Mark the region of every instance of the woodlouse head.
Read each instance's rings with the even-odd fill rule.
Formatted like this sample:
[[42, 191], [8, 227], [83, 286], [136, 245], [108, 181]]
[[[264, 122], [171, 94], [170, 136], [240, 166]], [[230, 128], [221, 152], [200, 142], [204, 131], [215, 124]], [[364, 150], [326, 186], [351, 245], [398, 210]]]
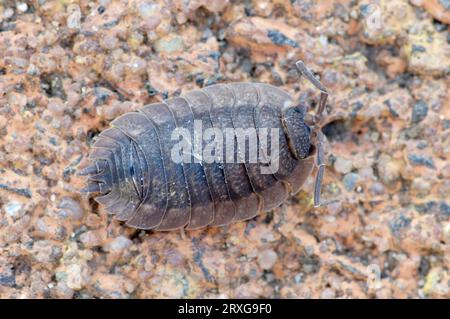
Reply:
[[297, 159], [304, 159], [310, 155], [311, 141], [311, 127], [306, 123], [305, 119], [307, 108], [302, 105], [297, 105], [299, 106], [289, 107], [284, 110], [282, 120], [283, 126], [286, 133], [287, 138], [289, 146], [291, 151]]

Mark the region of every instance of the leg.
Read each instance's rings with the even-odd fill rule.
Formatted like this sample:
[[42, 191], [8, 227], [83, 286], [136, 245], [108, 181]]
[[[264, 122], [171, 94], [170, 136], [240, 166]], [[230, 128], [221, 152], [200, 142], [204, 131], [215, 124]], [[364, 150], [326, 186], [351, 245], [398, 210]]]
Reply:
[[329, 205], [330, 204], [338, 202], [340, 200], [328, 200], [324, 202], [321, 201], [321, 188], [323, 180], [323, 177], [325, 169], [325, 164], [323, 146], [323, 133], [319, 131], [316, 136], [316, 144], [317, 150], [316, 165], [318, 168], [316, 175], [315, 183], [314, 188], [314, 206], [315, 208]]
[[316, 79], [312, 72], [308, 70], [302, 61], [297, 61], [296, 64], [297, 67], [300, 71], [313, 85], [321, 91], [320, 99], [318, 108], [316, 112], [313, 131], [312, 136], [313, 134], [314, 144], [317, 148], [316, 162], [317, 170], [315, 181], [314, 190], [314, 207], [318, 207], [330, 204], [336, 201], [321, 203], [321, 189], [325, 167], [323, 144], [323, 134], [320, 129], [323, 112], [325, 108], [326, 102], [328, 97], [328, 93], [326, 88], [320, 81]]
[[185, 228], [183, 227], [181, 228], [180, 229], [180, 236], [182, 240], [185, 240], [186, 239], [186, 235]]
[[317, 135], [317, 139], [316, 143], [317, 151], [316, 164], [318, 168], [315, 181], [314, 190], [314, 207], [318, 207], [322, 206], [321, 200], [320, 199], [322, 182], [323, 180], [323, 176], [325, 167], [324, 158], [323, 141], [322, 134], [320, 131]]
[[316, 79], [312, 72], [308, 70], [303, 62], [299, 60], [295, 63], [300, 72], [317, 88], [321, 91], [321, 92], [318, 109], [317, 108], [316, 114], [317, 120], [320, 122], [326, 103], [328, 97], [328, 93], [326, 88], [320, 81]]

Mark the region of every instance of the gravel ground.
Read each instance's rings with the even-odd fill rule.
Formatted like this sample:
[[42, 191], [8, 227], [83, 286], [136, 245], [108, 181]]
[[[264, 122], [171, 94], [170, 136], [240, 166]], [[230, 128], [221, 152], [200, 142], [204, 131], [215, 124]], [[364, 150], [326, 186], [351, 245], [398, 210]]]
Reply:
[[[445, 0], [393, 0], [389, 1], [327, 0], [261, 0], [245, 1], [205, 0], [111, 1], [46, 0], [20, 1], [0, 1], [0, 298], [203, 298], [258, 297], [281, 298], [449, 298], [450, 232], [450, 33], [450, 3]], [[327, 164], [323, 198], [339, 201], [321, 209], [312, 209], [312, 177], [301, 192], [281, 207], [247, 222], [181, 234], [135, 231], [111, 219], [100, 206], [76, 193], [85, 180], [75, 174], [78, 164], [84, 160], [95, 136], [120, 114], [213, 83], [240, 81], [266, 82], [280, 87], [314, 107], [320, 93], [298, 75], [294, 62], [302, 58], [331, 91], [328, 107], [329, 123], [325, 127]]]

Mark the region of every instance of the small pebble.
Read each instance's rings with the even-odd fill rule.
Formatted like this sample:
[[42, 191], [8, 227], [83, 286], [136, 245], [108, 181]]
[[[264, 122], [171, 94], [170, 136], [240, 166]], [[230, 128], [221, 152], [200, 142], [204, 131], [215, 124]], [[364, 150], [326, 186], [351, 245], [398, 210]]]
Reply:
[[115, 253], [119, 253], [129, 248], [133, 243], [131, 240], [124, 236], [120, 236], [116, 238], [110, 243], [109, 242], [108, 249], [109, 251]]
[[258, 256], [258, 262], [261, 267], [261, 268], [266, 270], [271, 269], [277, 260], [278, 256], [277, 256], [276, 252], [270, 249], [269, 249], [262, 251]]
[[62, 198], [60, 203], [58, 207], [61, 209], [59, 213], [60, 216], [64, 218], [70, 218], [74, 220], [81, 220], [84, 216], [84, 212], [82, 208], [78, 202], [71, 198], [66, 196]]
[[70, 299], [73, 297], [74, 291], [70, 288], [68, 287], [66, 283], [61, 281], [62, 282], [58, 282], [54, 289], [58, 298], [66, 299]]
[[8, 8], [4, 10], [3, 15], [4, 18], [7, 19], [11, 18], [14, 14], [14, 10], [10, 8]]
[[356, 186], [360, 179], [360, 178], [359, 174], [353, 173], [349, 173], [344, 176], [343, 181], [345, 188], [349, 191], [350, 191], [354, 190]]
[[346, 174], [350, 172], [352, 168], [352, 161], [344, 158], [342, 157], [337, 157], [335, 162], [334, 165], [335, 171], [342, 174]]
[[28, 6], [27, 3], [21, 2], [19, 3], [18, 3], [16, 7], [17, 7], [17, 8], [20, 12], [24, 13], [28, 10]]
[[86, 266], [78, 264], [72, 264], [67, 267], [67, 281], [66, 283], [69, 288], [75, 290], [79, 290], [81, 289], [87, 284], [88, 280], [86, 273], [87, 271]]
[[384, 194], [385, 190], [384, 185], [382, 183], [376, 182], [372, 184], [370, 188], [370, 191], [372, 195], [380, 195]]
[[144, 2], [140, 4], [139, 8], [139, 12], [142, 18], [146, 19], [152, 17], [153, 15], [157, 15], [160, 13], [161, 7], [157, 4]]
[[93, 231], [89, 231], [82, 233], [79, 237], [84, 246], [90, 248], [98, 246], [101, 246], [106, 236], [104, 231], [91, 230]]
[[156, 41], [155, 46], [156, 51], [161, 53], [170, 53], [182, 50], [184, 45], [183, 46], [183, 41], [181, 37], [177, 36], [169, 36], [164, 38], [163, 38]]
[[336, 297], [335, 292], [334, 290], [330, 288], [326, 288], [321, 294], [321, 299], [334, 299]]
[[414, 104], [412, 112], [412, 123], [414, 123], [415, 124], [420, 122], [425, 119], [428, 113], [428, 105], [423, 100], [419, 100]]
[[53, 98], [49, 100], [48, 108], [52, 114], [57, 117], [58, 117], [62, 116], [66, 108], [64, 105], [64, 102], [62, 101], [58, 98]]
[[48, 265], [54, 262], [61, 257], [61, 249], [57, 246], [52, 244], [52, 242], [48, 240], [39, 240], [33, 243], [32, 256], [37, 262]]
[[7, 203], [4, 208], [6, 212], [7, 215], [14, 219], [17, 219], [23, 216], [27, 212], [23, 209], [23, 205], [19, 202], [15, 201], [10, 201], [12, 202]]
[[67, 18], [67, 27], [71, 29], [80, 29], [81, 27], [81, 11], [78, 5], [71, 5], [70, 7], [69, 5], [68, 11], [71, 12], [69, 16]]
[[412, 154], [408, 156], [408, 158], [411, 164], [415, 166], [425, 166], [429, 168], [435, 169], [435, 165], [433, 160], [431, 157], [414, 154]]
[[9, 287], [14, 287], [16, 284], [15, 277], [13, 273], [9, 273], [9, 272], [7, 273], [0, 273], [0, 286]]
[[431, 189], [431, 185], [430, 182], [421, 178], [414, 178], [411, 185], [411, 190], [417, 193], [418, 195], [423, 196], [428, 195]]

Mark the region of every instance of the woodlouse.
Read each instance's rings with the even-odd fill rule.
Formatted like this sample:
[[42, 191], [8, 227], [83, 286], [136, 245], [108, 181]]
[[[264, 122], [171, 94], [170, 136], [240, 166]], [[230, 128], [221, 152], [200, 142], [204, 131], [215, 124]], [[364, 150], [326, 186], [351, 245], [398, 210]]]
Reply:
[[[315, 116], [307, 115], [307, 106], [296, 104], [288, 93], [276, 87], [261, 83], [236, 83], [212, 85], [163, 102], [146, 105], [136, 112], [129, 112], [112, 121], [111, 127], [101, 132], [94, 144], [89, 158], [94, 163], [79, 171], [79, 175], [88, 175], [88, 184], [81, 192], [100, 193], [95, 199], [120, 221], [125, 221], [127, 225], [140, 229], [171, 230], [181, 228], [196, 229], [208, 226], [218, 226], [252, 218], [262, 211], [268, 211], [278, 206], [290, 195], [297, 193], [313, 169], [315, 159], [318, 167], [314, 193], [314, 206], [320, 206], [320, 192], [324, 168], [321, 126], [323, 113], [328, 95], [327, 90], [304, 65], [301, 60], [295, 64], [303, 74], [322, 92]], [[268, 174], [262, 174], [260, 169], [268, 163], [250, 162], [247, 157], [244, 162], [202, 162], [176, 163], [170, 155], [176, 142], [171, 137], [174, 130], [182, 127], [193, 133], [194, 120], [201, 120], [205, 129], [210, 128], [225, 129], [229, 127], [256, 128], [258, 141], [256, 149], [262, 148], [261, 128], [279, 128], [278, 141], [278, 170]], [[256, 146], [247, 144], [247, 149], [238, 151], [248, 154], [250, 148]]]

